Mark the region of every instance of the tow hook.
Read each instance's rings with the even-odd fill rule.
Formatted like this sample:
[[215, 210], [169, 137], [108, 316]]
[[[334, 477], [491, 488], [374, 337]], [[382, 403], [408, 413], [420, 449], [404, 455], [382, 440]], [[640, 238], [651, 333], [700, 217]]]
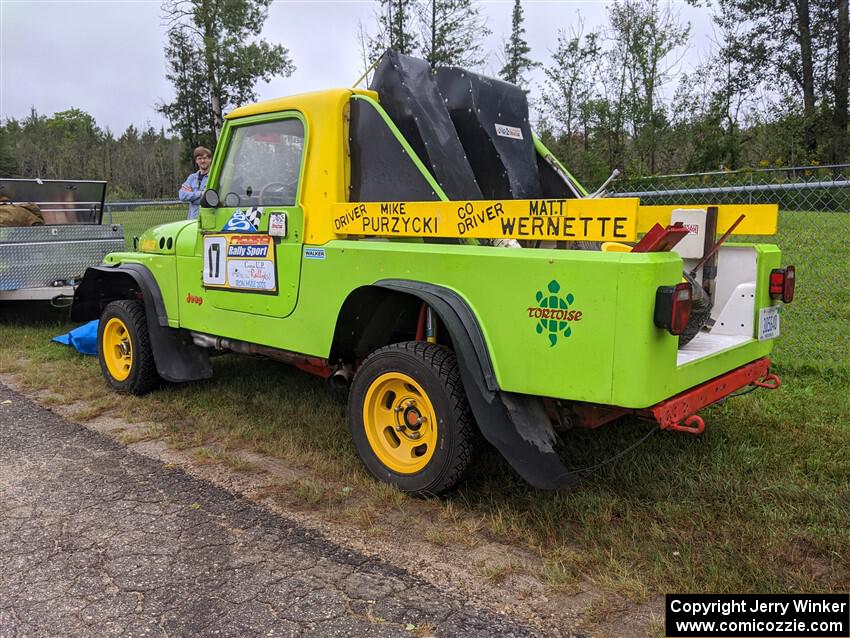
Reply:
[[662, 424], [661, 427], [662, 430], [671, 430], [696, 435], [702, 435], [705, 429], [705, 422], [700, 416], [695, 414], [688, 417], [684, 422], [684, 424], [674, 423], [666, 425]]
[[755, 386], [767, 389], [773, 390], [778, 389], [781, 385], [781, 380], [779, 376], [773, 373], [771, 373], [760, 379], [752, 382]]
[[[661, 429], [692, 434], [693, 435], [701, 435], [705, 429], [705, 422], [699, 415], [693, 414], [685, 419], [684, 423], [679, 423], [661, 424]], [[781, 380], [779, 376], [771, 372], [760, 379], [753, 380], [751, 384], [755, 386], [771, 390], [778, 389], [781, 385]], [[717, 402], [725, 401], [728, 396]]]

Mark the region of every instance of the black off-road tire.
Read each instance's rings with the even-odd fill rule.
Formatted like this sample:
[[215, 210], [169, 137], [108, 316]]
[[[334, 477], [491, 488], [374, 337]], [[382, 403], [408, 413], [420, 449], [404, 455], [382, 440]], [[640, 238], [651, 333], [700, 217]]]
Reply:
[[[348, 402], [348, 421], [356, 450], [368, 471], [379, 480], [389, 483], [408, 493], [418, 496], [436, 495], [449, 489], [459, 482], [470, 464], [479, 436], [461, 380], [456, 357], [453, 351], [441, 345], [414, 341], [389, 345], [373, 352], [358, 369], [352, 384]], [[400, 473], [388, 467], [380, 459], [367, 438], [364, 420], [364, 401], [371, 385], [386, 373], [401, 373], [415, 380], [427, 394], [436, 414], [437, 425], [437, 440], [433, 455], [425, 467], [414, 473]]]
[[[137, 300], [118, 300], [108, 304], [101, 315], [98, 327], [98, 357], [102, 373], [108, 384], [116, 391], [136, 395], [143, 395], [161, 386], [163, 382], [157, 371], [150, 341], [144, 304]], [[107, 325], [111, 319], [118, 319], [126, 328], [132, 354], [132, 360], [127, 378], [117, 379], [110, 371], [105, 359], [104, 346], [104, 333]]]
[[706, 324], [709, 319], [713, 305], [709, 296], [699, 283], [688, 273], [683, 273], [683, 276], [690, 285], [692, 290], [692, 298], [690, 318], [687, 326], [685, 330], [679, 337], [679, 347], [681, 348], [692, 340]]

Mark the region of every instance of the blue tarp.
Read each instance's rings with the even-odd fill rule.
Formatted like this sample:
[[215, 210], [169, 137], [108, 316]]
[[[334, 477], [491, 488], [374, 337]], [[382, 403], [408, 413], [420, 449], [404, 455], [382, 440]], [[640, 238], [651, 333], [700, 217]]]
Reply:
[[65, 334], [53, 338], [52, 341], [71, 346], [81, 353], [87, 355], [97, 355], [97, 344], [98, 320], [93, 320], [76, 328]]

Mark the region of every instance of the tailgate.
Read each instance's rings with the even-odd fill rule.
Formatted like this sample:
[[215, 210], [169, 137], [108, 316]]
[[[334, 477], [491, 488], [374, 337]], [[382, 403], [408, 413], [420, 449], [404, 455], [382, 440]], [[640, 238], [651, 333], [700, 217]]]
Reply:
[[718, 266], [718, 280], [712, 317], [714, 324], [709, 331], [703, 330], [691, 343], [680, 349], [677, 337], [655, 327], [652, 321], [656, 285], [670, 285], [671, 281], [653, 282], [650, 271], [637, 279], [647, 279], [644, 285], [635, 285], [635, 278], [626, 267], [621, 270], [617, 308], [616, 347], [614, 351], [611, 405], [632, 408], [648, 407], [767, 355], [771, 352], [774, 339], [759, 339], [759, 317], [761, 309], [774, 305], [768, 294], [768, 283], [771, 269], [779, 267], [781, 254], [777, 246], [764, 244], [737, 244], [723, 247]]

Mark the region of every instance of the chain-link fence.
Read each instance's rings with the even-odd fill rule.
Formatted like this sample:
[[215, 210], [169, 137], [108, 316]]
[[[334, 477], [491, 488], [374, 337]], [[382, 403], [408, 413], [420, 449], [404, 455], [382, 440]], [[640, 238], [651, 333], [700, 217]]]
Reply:
[[773, 355], [779, 362], [824, 365], [849, 362], [850, 356], [850, 165], [833, 165], [658, 176], [613, 182], [608, 190], [615, 196], [637, 196], [645, 204], [690, 205], [778, 203], [780, 210], [777, 236], [735, 236], [731, 242], [777, 243], [783, 252], [782, 264], [795, 264], [798, 278], [795, 300], [783, 310], [782, 333]]
[[186, 219], [188, 215], [188, 204], [175, 200], [136, 200], [138, 201], [105, 202], [102, 224], [109, 224], [115, 223], [123, 225], [126, 247], [132, 250], [134, 238], [140, 236], [146, 229], [165, 223]]
[[[732, 241], [777, 243], [783, 251], [782, 263], [796, 265], [798, 278], [795, 300], [783, 310], [782, 331], [775, 353], [777, 360], [784, 362], [810, 362], [817, 365], [848, 361], [850, 350], [850, 165], [841, 165], [656, 176], [634, 180], [613, 181], [608, 190], [615, 196], [638, 196], [644, 204], [678, 204], [687, 205], [776, 203], [780, 206], [779, 229], [775, 237], [734, 237]], [[133, 240], [151, 226], [187, 218], [188, 206], [177, 200], [112, 202], [105, 205], [104, 223], [123, 223], [128, 248], [132, 248]]]

